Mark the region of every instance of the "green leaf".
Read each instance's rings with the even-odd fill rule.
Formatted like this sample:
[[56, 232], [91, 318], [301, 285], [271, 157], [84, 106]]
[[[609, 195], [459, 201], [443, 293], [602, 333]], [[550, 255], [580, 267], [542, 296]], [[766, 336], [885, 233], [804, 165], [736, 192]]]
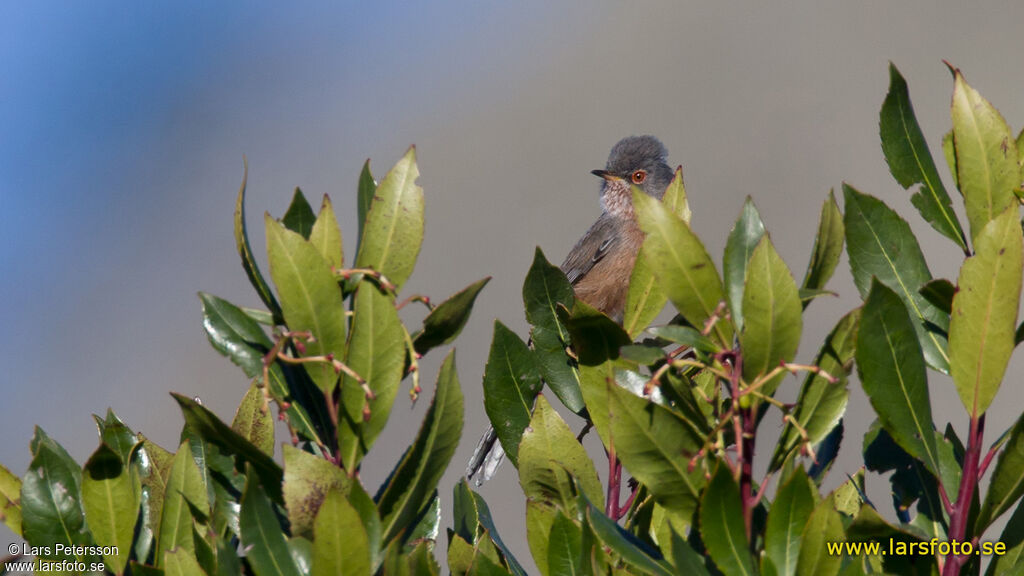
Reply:
[[377, 188], [377, 184], [372, 175], [370, 168], [370, 161], [368, 158], [363, 166], [359, 177], [357, 189], [358, 231], [359, 244], [357, 244], [357, 251], [362, 242], [367, 216], [369, 213]]
[[205, 576], [205, 573], [190, 550], [182, 548], [178, 548], [174, 550], [167, 552], [164, 557], [165, 561], [163, 573], [167, 576]]
[[139, 441], [138, 437], [108, 408], [105, 418], [101, 418], [97, 415], [92, 415], [99, 431], [101, 441], [118, 454], [122, 462], [127, 463], [131, 462], [133, 454]]
[[352, 482], [347, 495], [348, 501], [356, 511], [367, 534], [368, 546], [371, 556], [372, 566], [377, 567], [383, 559], [383, 552], [381, 543], [382, 531], [380, 519], [375, 502], [366, 492], [361, 482]]
[[959, 187], [964, 197], [972, 238], [976, 242], [988, 222], [996, 218], [1012, 205], [1018, 205], [1013, 191], [1021, 187], [1021, 173], [1014, 139], [1005, 121], [996, 109], [966, 82], [958, 69], [952, 69], [954, 76], [954, 87], [952, 108], [953, 134]]
[[237, 410], [231, 426], [233, 430], [269, 456], [273, 456], [274, 450], [274, 421], [264, 395], [264, 389], [253, 383], [242, 400]]
[[696, 507], [704, 481], [703, 471], [698, 468], [688, 471], [688, 461], [703, 445], [704, 438], [700, 431], [670, 410], [639, 397], [609, 381], [606, 386], [610, 416], [610, 435], [617, 455], [631, 475], [647, 487], [657, 502], [679, 518], [688, 522]]
[[571, 312], [560, 306], [558, 310], [561, 318], [569, 333], [579, 363], [583, 365], [598, 365], [609, 359], [617, 359], [622, 346], [630, 344], [632, 340], [619, 324], [601, 312], [580, 300], [576, 300]]
[[689, 326], [683, 326], [672, 324], [663, 326], [657, 327], [653, 327], [648, 330], [651, 334], [678, 344], [691, 347], [697, 350], [708, 353], [715, 353], [718, 349], [715, 343], [695, 329]]
[[[837, 426], [845, 411], [849, 395], [846, 385], [846, 378], [851, 371], [861, 310], [857, 308], [842, 318], [827, 337], [814, 362], [820, 369], [839, 381], [832, 383], [821, 373], [807, 373], [792, 415], [807, 436], [806, 442], [811, 445], [821, 442], [831, 430]], [[804, 439], [798, 429], [787, 420], [768, 469], [777, 470]]]
[[20, 495], [22, 483], [20, 479], [0, 464], [0, 519], [17, 536], [22, 536], [22, 526], [20, 500]]
[[[466, 478], [455, 484], [453, 491], [455, 532], [470, 542], [475, 544], [482, 539], [489, 539], [499, 552], [502, 560], [508, 567], [510, 572], [519, 576], [526, 576], [526, 573], [499, 536], [488, 506], [482, 497], [477, 493], [470, 489]], [[439, 517], [440, 511], [439, 505], [436, 511]]]
[[589, 502], [584, 494], [580, 494], [580, 508], [584, 510], [587, 524], [599, 542], [616, 554], [628, 566], [643, 574], [655, 576], [671, 576], [673, 573], [671, 568], [656, 551], [650, 550], [632, 535], [620, 527], [617, 523], [606, 516]]
[[[174, 455], [139, 434], [139, 439], [143, 445], [135, 464], [139, 466], [143, 491], [141, 506], [142, 523], [139, 527], [139, 537], [136, 542], [135, 547], [138, 552], [137, 557], [146, 559], [160, 529], [160, 525], [167, 484], [173, 462]], [[142, 465], [148, 462], [149, 466]]]
[[[240, 366], [250, 379], [262, 376], [263, 357], [272, 348], [273, 343], [260, 326], [247, 312], [231, 303], [216, 296], [199, 292], [203, 309], [203, 323], [209, 340], [214, 348]], [[279, 402], [288, 406], [286, 412], [290, 423], [300, 435], [318, 444], [322, 443], [311, 419], [305, 408], [291, 397], [285, 371], [278, 362], [269, 367], [267, 385], [272, 396]], [[290, 372], [294, 367], [286, 367]], [[318, 394], [317, 401], [322, 402]]]
[[[278, 290], [285, 319], [291, 331], [308, 331], [313, 336], [313, 341], [303, 341], [307, 356], [321, 356], [331, 354], [340, 358], [344, 349], [346, 324], [342, 295], [328, 264], [312, 245], [298, 234], [287, 229], [267, 215], [265, 220], [268, 251], [271, 275]], [[338, 377], [329, 361], [304, 364], [308, 374], [323, 392], [332, 392]]]
[[367, 575], [372, 574], [367, 533], [357, 512], [347, 500], [342, 490], [333, 488], [327, 494], [316, 516], [314, 527], [313, 558], [312, 576], [330, 576], [338, 574]]
[[343, 243], [340, 229], [329, 196], [324, 195], [319, 213], [312, 227], [308, 239], [330, 266], [336, 269], [342, 269], [344, 260]]
[[331, 491], [337, 489], [347, 494], [351, 481], [348, 476], [339, 467], [324, 459], [286, 444], [283, 448], [284, 464], [284, 476], [283, 493], [292, 535], [307, 537], [313, 534], [314, 520], [326, 494]]
[[240, 505], [241, 544], [247, 549], [246, 559], [257, 576], [301, 576], [290, 552], [286, 538], [281, 526], [257, 474], [251, 472], [247, 474], [247, 479]]
[[913, 326], [902, 301], [894, 292], [876, 280], [872, 285], [863, 308], [861, 322], [858, 332], [855, 357], [861, 383], [883, 425], [901, 448], [923, 462], [932, 473], [938, 476], [939, 467], [934, 435], [926, 372], [918, 341], [913, 336]]
[[767, 519], [764, 546], [765, 552], [764, 561], [771, 561], [778, 576], [795, 576], [801, 545], [802, 531], [815, 507], [815, 491], [803, 468], [798, 466], [790, 477], [778, 490]]
[[[65, 450], [37, 426], [30, 445], [33, 457], [22, 482], [20, 495], [22, 522], [21, 527], [22, 537], [32, 546], [55, 547], [58, 543], [67, 546], [92, 544], [92, 538], [85, 521], [85, 515], [80, 501], [82, 477], [79, 467]], [[83, 561], [84, 556], [67, 554], [55, 555], [49, 558]]]
[[510, 573], [496, 563], [496, 561], [489, 558], [478, 548], [465, 541], [462, 537], [452, 534], [448, 550], [448, 565], [453, 576], [506, 576]]
[[890, 86], [880, 113], [880, 133], [883, 152], [892, 174], [903, 188], [907, 189], [916, 184], [922, 184], [921, 188], [913, 194], [911, 201], [921, 214], [938, 232], [951, 239], [966, 251], [967, 247], [961, 226], [952, 208], [950, 198], [943, 185], [915, 115], [906, 82], [894, 65], [890, 63]]
[[704, 563], [704, 558], [700, 555], [673, 529], [671, 529], [671, 547], [673, 563], [677, 569], [677, 573], [698, 576], [709, 576], [709, 572]]
[[[774, 369], [782, 362], [791, 362], [795, 356], [802, 329], [802, 308], [796, 285], [785, 263], [775, 250], [769, 238], [765, 236], [761, 239], [750, 258], [743, 296], [743, 308], [746, 320], [738, 338], [743, 352], [743, 377], [749, 383]], [[761, 392], [770, 396], [786, 374], [780, 374], [762, 386]]]
[[547, 552], [547, 574], [575, 576], [583, 576], [581, 562], [582, 551], [581, 542], [582, 536], [580, 527], [562, 513], [557, 512], [551, 527]]
[[116, 574], [122, 573], [127, 563], [132, 542], [135, 524], [138, 517], [141, 494], [141, 483], [137, 474], [133, 474], [117, 453], [105, 444], [101, 444], [85, 464], [82, 482], [82, 500], [85, 516], [97, 545], [113, 547], [120, 552], [104, 555], [106, 566]]
[[274, 502], [283, 502], [281, 488], [283, 472], [273, 459], [222, 422], [211, 412], [191, 399], [181, 395], [172, 393], [172, 397], [177, 401], [183, 412], [187, 425], [191, 427], [206, 441], [217, 446], [223, 454], [236, 457], [252, 465], [253, 471], [258, 474], [266, 487], [265, 489]]
[[754, 250], [765, 234], [765, 227], [751, 197], [748, 196], [743, 206], [740, 216], [729, 235], [723, 257], [723, 272], [726, 296], [727, 295], [734, 324], [737, 330], [742, 332], [744, 325], [743, 298], [748, 272], [748, 263]]
[[575, 512], [576, 498], [572, 479], [576, 478], [587, 495], [603, 505], [603, 492], [594, 465], [573, 433], [542, 394], [537, 397], [533, 417], [523, 436], [519, 449], [519, 480], [525, 494], [529, 499], [557, 504], [567, 513]]
[[[658, 283], [645, 252], [641, 246], [631, 274], [624, 313], [623, 327], [631, 338], [635, 337], [655, 319], [664, 307], [668, 299], [664, 291]], [[662, 199], [662, 203], [686, 222], [689, 223], [691, 215], [684, 188], [681, 166], [676, 171]]]
[[862, 298], [867, 298], [873, 277], [898, 294], [910, 313], [915, 331], [928, 365], [943, 373], [949, 373], [949, 361], [944, 334], [948, 331], [949, 317], [927, 301], [918, 291], [932, 278], [919, 245], [908, 224], [886, 205], [877, 199], [861, 193], [844, 183], [845, 212], [844, 219], [846, 233], [847, 251], [854, 280]]
[[840, 542], [845, 540], [842, 521], [839, 514], [834, 507], [833, 499], [829, 497], [822, 500], [814, 509], [802, 532], [796, 575], [801, 576], [829, 576], [838, 574], [843, 560], [842, 556], [828, 554], [827, 543], [832, 542]]
[[554, 521], [560, 513], [557, 507], [536, 500], [526, 499], [526, 514], [527, 540], [531, 554], [539, 570], [543, 576], [551, 576], [558, 573], [551, 573], [548, 569], [550, 554], [550, 539]]
[[927, 301], [945, 313], [950, 314], [952, 310], [952, 301], [956, 291], [956, 287], [948, 280], [940, 278], [925, 283], [921, 288], [919, 292]]
[[[375, 397], [369, 401], [360, 383], [346, 374], [342, 378], [338, 428], [338, 454], [346, 470], [353, 471], [374, 443], [386, 424], [401, 382], [406, 353], [403, 328], [392, 297], [381, 292], [371, 283], [362, 283], [354, 296], [352, 327], [345, 355], [345, 364], [365, 380]], [[369, 409], [369, 416], [366, 420], [364, 409]]]
[[243, 177], [234, 211], [234, 234], [237, 250], [242, 261], [242, 265], [252, 285], [261, 299], [273, 315], [275, 323], [284, 323], [284, 317], [280, 307], [269, 285], [260, 271], [249, 243], [244, 213], [244, 206], [248, 166], [246, 161]]
[[559, 304], [569, 310], [573, 310], [575, 299], [573, 289], [562, 270], [548, 262], [538, 246], [532, 265], [523, 284], [523, 297], [527, 321], [532, 325], [531, 336], [543, 378], [565, 406], [577, 414], [583, 410], [583, 402], [579, 387], [579, 375], [565, 351], [570, 342], [569, 332], [557, 315]]
[[700, 510], [700, 534], [709, 554], [721, 571], [728, 575], [755, 575], [754, 568], [746, 537], [739, 488], [732, 476], [729, 468], [720, 462], [703, 495]]
[[1019, 576], [1024, 565], [1024, 503], [1018, 505], [1006, 524], [998, 540], [1005, 545], [1005, 554], [1001, 556], [994, 555], [985, 576]]
[[1014, 337], [1021, 290], [1024, 242], [1018, 209], [1014, 205], [991, 221], [975, 237], [975, 255], [967, 259], [962, 266], [958, 282], [959, 289], [953, 299], [949, 338], [951, 374], [963, 404], [972, 418], [984, 413], [990, 405], [998, 390], [1014, 347]]
[[432, 310], [423, 321], [423, 329], [414, 338], [414, 347], [417, 353], [424, 354], [431, 349], [452, 343], [462, 330], [468, 320], [477, 296], [492, 277], [488, 276], [468, 286], [445, 301]]
[[300, 235], [307, 240], [309, 240], [316, 217], [310, 205], [306, 199], [300, 188], [297, 187], [294, 192], [292, 200], [281, 221], [286, 228]]
[[496, 320], [492, 342], [483, 377], [484, 407], [505, 452], [514, 466], [518, 467], [518, 453], [520, 440], [530, 421], [533, 403], [543, 384], [535, 355], [515, 333]]
[[658, 347], [653, 346], [635, 345], [625, 345], [620, 350], [621, 357], [641, 365], [652, 365], [667, 358], [665, 351]]
[[[816, 293], [823, 290], [838, 264], [841, 256], [844, 242], [845, 229], [841, 213], [835, 199], [834, 191], [830, 190], [828, 198], [823, 204], [814, 246], [801, 287], [801, 292]], [[810, 300], [804, 303], [805, 309]]]
[[[634, 191], [633, 202], [639, 225], [646, 234], [644, 249], [649, 258], [659, 282], [666, 290], [669, 298], [681, 314], [694, 326], [703, 326], [706, 320], [714, 314], [718, 306], [724, 299], [722, 284], [714, 265], [704, 246], [683, 220], [674, 214], [659, 201], [645, 194]], [[721, 346], [731, 346], [733, 330], [731, 323], [723, 317], [715, 325], [712, 336]]]
[[997, 518], [1009, 509], [1024, 493], [1024, 416], [1023, 414], [1009, 432], [1009, 437], [999, 454], [980, 512], [976, 521], [974, 533], [981, 534]]
[[958, 175], [957, 172], [955, 147], [952, 129], [943, 136], [942, 145], [943, 153], [948, 167], [949, 167], [955, 186], [959, 189]]
[[387, 542], [400, 535], [409, 528], [410, 523], [429, 500], [457, 447], [463, 425], [463, 398], [455, 368], [455, 356], [452, 350], [445, 359], [439, 373], [437, 387], [429, 408], [415, 440], [398, 464], [376, 498], [379, 511], [382, 519], [383, 541]]
[[209, 503], [205, 486], [201, 472], [192, 456], [187, 439], [182, 443], [174, 457], [172, 468], [167, 483], [157, 543], [157, 566], [163, 566], [163, 560], [167, 552], [180, 548], [194, 554], [195, 548], [193, 538], [193, 509], [205, 517], [209, 516]]
[[411, 275], [420, 250], [423, 237], [423, 191], [415, 182], [419, 176], [414, 147], [410, 147], [408, 151], [384, 177], [375, 191], [370, 208], [367, 214], [356, 261], [356, 268], [371, 268], [379, 272], [399, 289]]

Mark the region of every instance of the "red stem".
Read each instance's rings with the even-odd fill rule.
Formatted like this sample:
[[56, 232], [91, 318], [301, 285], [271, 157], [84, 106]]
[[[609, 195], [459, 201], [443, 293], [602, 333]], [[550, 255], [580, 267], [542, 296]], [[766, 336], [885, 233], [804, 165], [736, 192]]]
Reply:
[[621, 464], [617, 458], [614, 447], [612, 444], [608, 452], [609, 471], [605, 510], [606, 516], [614, 520], [618, 520], [619, 508], [619, 501], [621, 474]]
[[[970, 430], [957, 498], [951, 518], [949, 536], [951, 544], [955, 542], [958, 548], [964, 543], [971, 503], [979, 478], [979, 462], [984, 430], [985, 414], [971, 418]], [[952, 550], [947, 557], [942, 572], [942, 576], [958, 576], [962, 567], [971, 556], [954, 554]]]

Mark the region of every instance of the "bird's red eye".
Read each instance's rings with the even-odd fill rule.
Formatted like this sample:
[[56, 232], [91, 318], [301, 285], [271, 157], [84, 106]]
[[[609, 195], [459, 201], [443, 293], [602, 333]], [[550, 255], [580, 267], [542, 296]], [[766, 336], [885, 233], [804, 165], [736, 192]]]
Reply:
[[643, 183], [646, 179], [647, 175], [646, 171], [642, 170], [637, 170], [632, 174], [631, 178], [633, 183], [638, 185]]

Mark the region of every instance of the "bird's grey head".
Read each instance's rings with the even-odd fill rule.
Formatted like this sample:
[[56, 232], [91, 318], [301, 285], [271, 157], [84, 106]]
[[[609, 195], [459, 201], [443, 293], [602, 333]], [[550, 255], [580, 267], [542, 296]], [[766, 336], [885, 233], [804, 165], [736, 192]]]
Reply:
[[625, 137], [612, 147], [605, 170], [593, 170], [594, 174], [604, 179], [602, 187], [602, 203], [606, 211], [613, 213], [628, 211], [631, 215], [631, 185], [636, 185], [649, 195], [660, 199], [673, 176], [673, 171], [666, 162], [667, 150], [661, 142], [652, 135]]

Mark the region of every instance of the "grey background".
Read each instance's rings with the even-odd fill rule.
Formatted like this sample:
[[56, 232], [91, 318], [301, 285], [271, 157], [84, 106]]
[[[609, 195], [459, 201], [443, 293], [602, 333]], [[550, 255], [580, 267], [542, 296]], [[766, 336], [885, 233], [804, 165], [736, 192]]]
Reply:
[[[241, 304], [258, 305], [235, 254], [230, 218], [246, 154], [250, 164], [248, 209], [254, 247], [262, 255], [261, 213], [283, 214], [295, 185], [312, 197], [332, 195], [351, 259], [355, 243], [355, 184], [362, 161], [369, 156], [378, 178], [413, 143], [417, 144], [427, 204], [426, 239], [408, 290], [441, 299], [482, 276], [493, 275], [458, 346], [458, 368], [467, 400], [464, 439], [440, 487], [448, 526], [450, 491], [485, 424], [480, 382], [495, 317], [525, 335], [520, 288], [536, 244], [558, 263], [598, 214], [598, 182], [587, 171], [602, 167], [612, 143], [624, 135], [653, 133], [666, 142], [672, 164], [683, 164], [696, 229], [717, 261], [745, 195], [753, 195], [778, 249], [799, 278], [807, 264], [821, 200], [844, 180], [900, 209], [920, 236], [934, 275], [955, 278], [959, 253], [916, 217], [905, 194], [889, 175], [878, 145], [878, 112], [888, 84], [887, 62], [895, 61], [909, 82], [916, 112], [945, 177], [938, 140], [949, 127], [951, 79], [940, 59], [949, 59], [1019, 129], [1024, 120], [1020, 41], [1024, 4], [1006, 1], [975, 8], [959, 2], [618, 3], [544, 2], [304, 7], [301, 12], [274, 4], [154, 7], [125, 3], [4, 3], [0, 8], [0, 400], [0, 463], [20, 475], [27, 468], [32, 425], [38, 424], [83, 462], [98, 443], [90, 415], [111, 407], [131, 425], [167, 448], [175, 447], [182, 421], [169, 390], [197, 396], [227, 421], [248, 384], [240, 370], [211, 350], [203, 334], [196, 291], [206, 290]], [[525, 541], [523, 499], [511, 466], [482, 489], [504, 539], [523, 562], [532, 565]], [[426, 402], [412, 409], [401, 394], [387, 432], [367, 459], [362, 479], [374, 491], [419, 426]], [[813, 304], [799, 358], [808, 361], [834, 321], [859, 302], [844, 259], [830, 286], [842, 296]], [[866, 399], [854, 382], [844, 449], [831, 477], [833, 486], [860, 465], [860, 440], [872, 417]], [[1022, 408], [1017, 361], [990, 413], [988, 441], [1009, 425]], [[949, 380], [932, 374], [931, 388], [937, 423], [951, 421], [963, 435], [967, 420]], [[871, 475], [868, 491], [884, 509], [889, 501], [887, 480]], [[443, 352], [434, 352], [424, 364], [428, 393]], [[791, 399], [797, 383], [791, 378], [780, 393]], [[767, 434], [778, 429], [778, 418], [766, 421]], [[423, 313], [410, 310], [406, 321], [417, 322]], [[0, 527], [0, 542], [14, 539]]]

